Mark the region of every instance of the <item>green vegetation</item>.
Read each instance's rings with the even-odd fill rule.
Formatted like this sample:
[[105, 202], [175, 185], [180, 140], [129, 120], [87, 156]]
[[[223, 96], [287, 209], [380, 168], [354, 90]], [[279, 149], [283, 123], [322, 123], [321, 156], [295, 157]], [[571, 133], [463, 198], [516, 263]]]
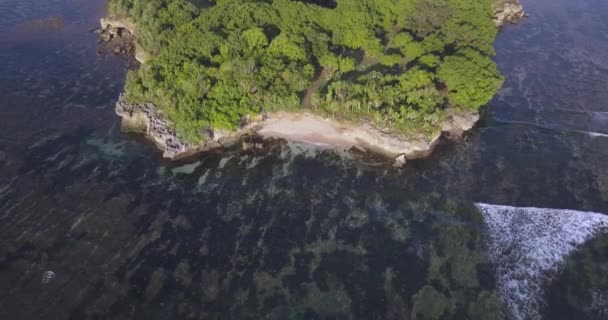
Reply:
[[[151, 102], [161, 108], [174, 123], [179, 134], [191, 141], [198, 141], [205, 138], [204, 127], [235, 129], [244, 115], [262, 111], [295, 110], [305, 107], [314, 112], [324, 113], [347, 120], [369, 121], [384, 129], [405, 133], [437, 131], [446, 107], [477, 109], [489, 101], [502, 84], [502, 78], [491, 59], [496, 29], [491, 18], [492, 0], [341, 0], [337, 1], [253, 0], [201, 0], [190, 2], [183, 0], [111, 0], [110, 9], [113, 15], [129, 17], [137, 26], [139, 44], [154, 57], [138, 70], [129, 74], [126, 86], [126, 98], [132, 102]], [[305, 96], [311, 96], [310, 101], [302, 103]]]

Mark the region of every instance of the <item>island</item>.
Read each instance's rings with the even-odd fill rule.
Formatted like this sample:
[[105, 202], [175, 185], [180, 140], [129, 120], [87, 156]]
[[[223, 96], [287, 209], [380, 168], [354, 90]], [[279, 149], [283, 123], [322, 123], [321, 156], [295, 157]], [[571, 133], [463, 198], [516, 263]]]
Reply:
[[526, 16], [517, 0], [191, 0], [109, 0], [109, 17], [102, 19], [101, 35], [107, 39], [128, 35], [140, 67], [128, 73], [124, 91], [116, 105], [116, 112], [122, 119], [122, 130], [143, 133], [159, 147], [166, 158], [177, 159], [207, 150], [234, 145], [245, 135], [257, 135], [268, 139], [277, 138], [331, 147], [362, 150], [383, 155], [402, 166], [408, 160], [426, 157], [432, 152], [442, 134], [459, 135], [472, 128], [479, 118], [479, 109], [490, 101], [502, 85], [503, 79], [492, 58], [495, 54], [493, 43], [500, 26], [508, 22], [516, 22]]

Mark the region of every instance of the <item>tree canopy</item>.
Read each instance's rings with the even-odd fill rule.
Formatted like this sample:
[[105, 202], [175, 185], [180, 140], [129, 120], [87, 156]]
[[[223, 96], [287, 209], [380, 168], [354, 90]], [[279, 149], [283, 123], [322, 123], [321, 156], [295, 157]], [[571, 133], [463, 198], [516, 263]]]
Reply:
[[[180, 135], [191, 141], [205, 139], [205, 127], [235, 129], [244, 115], [267, 111], [308, 109], [342, 118], [369, 121], [388, 130], [407, 132], [437, 129], [447, 106], [476, 109], [488, 102], [502, 85], [502, 78], [491, 58], [494, 53], [492, 45], [497, 31], [491, 17], [492, 0], [339, 0], [335, 1], [257, 0], [111, 0], [111, 12], [115, 15], [128, 17], [136, 24], [139, 44], [154, 57], [139, 69], [128, 74], [125, 97], [132, 102], [152, 102], [171, 119]], [[305, 96], [313, 97], [309, 104], [303, 102]]]

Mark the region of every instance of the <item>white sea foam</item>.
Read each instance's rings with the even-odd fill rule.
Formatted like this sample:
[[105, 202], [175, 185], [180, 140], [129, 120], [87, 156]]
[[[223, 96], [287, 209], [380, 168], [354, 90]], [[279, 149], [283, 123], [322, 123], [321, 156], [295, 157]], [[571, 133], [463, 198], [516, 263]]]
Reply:
[[49, 270], [49, 271], [44, 272], [42, 276], [42, 281], [41, 279], [42, 284], [49, 284], [55, 277], [55, 272]]
[[592, 137], [608, 137], [608, 134], [601, 133], [597, 132], [588, 132], [588, 134]]
[[500, 206], [479, 203], [475, 204], [481, 212], [487, 229], [489, 258], [496, 268], [499, 291], [511, 319], [518, 320], [535, 320], [541, 318], [541, 308], [544, 302], [543, 284], [550, 280], [560, 268], [565, 257], [577, 249], [580, 245], [589, 240], [596, 234], [608, 230], [608, 216], [598, 213], [569, 210]]

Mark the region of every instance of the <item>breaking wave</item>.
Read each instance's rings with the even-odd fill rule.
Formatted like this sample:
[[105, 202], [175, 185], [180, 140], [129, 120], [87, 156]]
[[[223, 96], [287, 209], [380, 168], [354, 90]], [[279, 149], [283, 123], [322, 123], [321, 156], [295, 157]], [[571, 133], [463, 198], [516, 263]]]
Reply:
[[592, 238], [598, 233], [608, 231], [608, 216], [598, 213], [556, 209], [512, 207], [479, 203], [475, 204], [482, 214], [487, 233], [489, 258], [496, 268], [499, 292], [511, 319], [518, 320], [532, 320], [541, 319], [541, 310], [544, 302], [543, 295], [543, 285], [553, 277], [559, 269], [565, 257], [573, 252], [581, 245]]

